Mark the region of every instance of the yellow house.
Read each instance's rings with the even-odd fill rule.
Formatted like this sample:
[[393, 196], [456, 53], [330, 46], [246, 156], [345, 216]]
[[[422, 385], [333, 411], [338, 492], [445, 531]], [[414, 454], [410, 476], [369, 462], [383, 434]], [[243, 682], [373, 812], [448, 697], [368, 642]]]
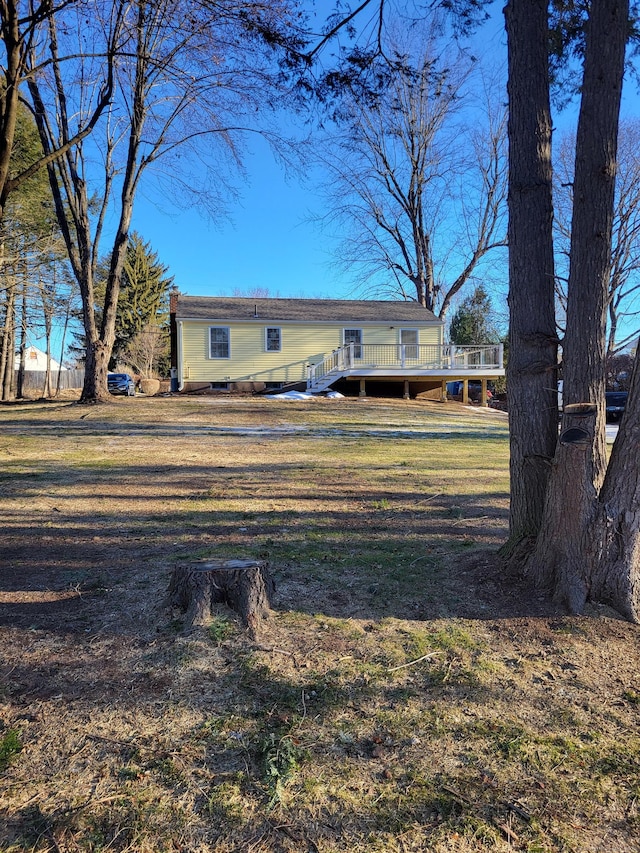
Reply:
[[336, 385], [357, 390], [363, 396], [369, 383], [399, 383], [406, 396], [427, 391], [442, 395], [446, 381], [472, 377], [484, 380], [503, 375], [501, 346], [455, 347], [445, 344], [443, 323], [432, 312], [413, 302], [354, 300], [199, 297], [171, 293], [172, 376], [175, 390], [193, 391], [209, 389], [255, 391], [294, 385], [318, 393]]

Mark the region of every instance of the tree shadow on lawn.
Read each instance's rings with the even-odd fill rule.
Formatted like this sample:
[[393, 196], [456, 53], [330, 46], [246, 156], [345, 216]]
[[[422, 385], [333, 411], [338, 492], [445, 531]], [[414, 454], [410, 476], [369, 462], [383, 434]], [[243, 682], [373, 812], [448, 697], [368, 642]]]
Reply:
[[395, 513], [348, 510], [292, 514], [287, 510], [245, 519], [237, 513], [185, 510], [163, 520], [156, 515], [138, 515], [119, 529], [114, 519], [56, 515], [57, 528], [12, 524], [5, 537], [0, 578], [0, 625], [67, 632], [94, 632], [106, 628], [117, 633], [136, 633], [138, 627], [150, 630], [148, 614], [160, 606], [175, 562], [211, 556], [266, 558], [272, 566], [277, 586], [276, 608], [348, 618], [507, 618], [515, 615], [554, 614], [558, 611], [514, 574], [508, 575], [494, 548], [482, 542], [499, 541], [501, 521], [494, 509], [496, 527], [488, 529], [481, 505], [473, 504], [474, 518], [445, 519], [446, 505], [416, 530], [415, 514], [403, 511]]
[[[209, 466], [196, 466], [189, 473], [163, 465], [158, 468], [123, 466], [103, 470], [72, 471], [70, 475], [85, 480], [89, 500], [99, 499], [97, 513], [79, 513], [73, 492], [55, 494], [58, 472], [45, 471], [35, 485], [23, 480], [10, 486], [12, 499], [45, 501], [47, 512], [6, 511], [0, 580], [0, 625], [67, 632], [153, 633], [148, 614], [163, 622], [158, 612], [175, 562], [210, 556], [262, 558], [270, 562], [277, 582], [276, 608], [348, 618], [507, 618], [517, 615], [553, 615], [558, 610], [514, 574], [507, 574], [496, 552], [507, 531], [506, 495], [501, 492], [457, 495], [427, 494], [406, 483], [401, 493], [374, 481], [367, 494], [344, 483], [325, 481], [318, 487], [272, 489], [281, 478], [283, 465], [267, 465], [242, 484], [239, 467], [225, 468], [220, 476]], [[264, 478], [261, 510], [241, 512], [245, 493], [255, 498], [258, 479]], [[143, 512], [149, 492], [137, 493], [137, 484], [157, 490], [158, 510]], [[67, 513], [67, 501], [75, 502]]]
[[[273, 568], [278, 588], [275, 609], [368, 619], [506, 618], [528, 614], [556, 614], [556, 609], [513, 576], [508, 577], [495, 552], [507, 533], [507, 494], [482, 488], [456, 496], [436, 451], [418, 460], [428, 471], [428, 481], [409, 468], [410, 454], [399, 454], [392, 479], [386, 464], [371, 468], [365, 453], [351, 462], [351, 478], [335, 458], [304, 454], [296, 461], [250, 455], [227, 461], [224, 444], [188, 445], [187, 465], [167, 453], [155, 461], [149, 447], [149, 463], [130, 464], [120, 451], [103, 446], [104, 456], [68, 466], [63, 457], [30, 461], [30, 470], [7, 472], [4, 547], [0, 553], [0, 626], [92, 635], [98, 632], [147, 638], [166, 625], [167, 615], [161, 608], [172, 567], [179, 561], [209, 556], [266, 558]], [[96, 432], [114, 432], [126, 441], [127, 424], [98, 422]], [[483, 472], [473, 453], [472, 468], [456, 475], [471, 483]], [[59, 431], [62, 425], [53, 419], [43, 425]]]

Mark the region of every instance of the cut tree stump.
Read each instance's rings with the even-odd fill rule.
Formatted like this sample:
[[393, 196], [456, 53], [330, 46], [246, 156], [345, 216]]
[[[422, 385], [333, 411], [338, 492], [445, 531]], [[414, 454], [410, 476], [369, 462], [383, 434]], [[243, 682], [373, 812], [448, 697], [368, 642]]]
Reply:
[[221, 603], [226, 604], [239, 614], [245, 626], [255, 634], [261, 620], [268, 617], [270, 610], [270, 601], [275, 591], [275, 584], [269, 573], [268, 563], [264, 561], [246, 560], [202, 560], [176, 565], [168, 589], [168, 603], [186, 612], [186, 620], [191, 626], [208, 624], [212, 618], [212, 606]]

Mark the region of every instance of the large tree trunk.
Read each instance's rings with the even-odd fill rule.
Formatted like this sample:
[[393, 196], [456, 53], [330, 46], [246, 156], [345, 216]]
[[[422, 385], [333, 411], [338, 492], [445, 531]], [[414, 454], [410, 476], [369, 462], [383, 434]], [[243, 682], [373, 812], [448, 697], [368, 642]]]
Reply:
[[640, 359], [636, 356], [627, 406], [619, 427], [618, 435], [613, 448], [604, 484], [600, 493], [601, 521], [603, 528], [602, 556], [591, 577], [591, 596], [612, 605], [625, 617], [636, 622], [640, 622], [640, 467], [638, 463], [638, 450], [640, 446]]
[[[539, 587], [551, 589], [556, 599], [566, 605], [571, 613], [580, 613], [590, 592], [590, 574], [599, 557], [600, 506], [593, 478], [593, 448], [597, 426], [597, 404], [565, 404], [559, 443], [554, 462], [554, 469], [551, 476], [542, 527], [534, 551], [527, 564], [528, 573]], [[572, 567], [570, 571], [559, 572], [561, 566]]]
[[509, 398], [511, 499], [510, 518], [510, 539], [503, 552], [508, 555], [520, 544], [530, 542], [540, 528], [549, 473], [557, 439], [557, 341], [554, 308], [554, 283], [551, 136], [548, 67], [548, 0], [509, 0], [505, 9], [508, 44], [509, 86], [509, 181], [508, 210], [510, 343], [507, 379]]
[[[574, 447], [574, 458], [578, 463], [568, 478], [553, 483], [556, 535], [542, 536], [531, 564], [537, 572], [537, 580], [548, 585], [553, 582], [555, 598], [566, 604], [571, 612], [581, 612], [586, 600], [609, 604], [630, 621], [640, 622], [640, 468], [637, 463], [637, 455], [640, 444], [640, 363], [636, 359], [628, 403], [619, 428], [603, 486], [598, 495], [591, 479], [586, 475], [592, 466], [587, 464], [592, 445], [585, 447], [580, 460], [580, 448]], [[549, 567], [555, 567], [552, 577], [548, 577]]]
[[[563, 393], [565, 404], [590, 403], [594, 406], [593, 426], [588, 429], [585, 443], [560, 440], [555, 458], [547, 495], [543, 525], [527, 569], [538, 584], [553, 589], [554, 597], [575, 613], [581, 612], [587, 599], [599, 598], [593, 582], [599, 571], [604, 525], [598, 493], [603, 481], [606, 464], [604, 396], [606, 327], [606, 307], [611, 257], [611, 237], [613, 224], [618, 123], [628, 25], [628, 0], [593, 0], [587, 30], [581, 105], [576, 144], [576, 158], [566, 333], [564, 348], [564, 382]], [[572, 414], [571, 407], [563, 419], [561, 437], [572, 425], [568, 421]], [[637, 445], [633, 452], [632, 467], [637, 467]]]
[[83, 389], [81, 394], [80, 403], [93, 403], [112, 399], [108, 391], [107, 384], [108, 367], [111, 351], [110, 347], [105, 347], [100, 340], [96, 340], [87, 346], [85, 360], [85, 375]]

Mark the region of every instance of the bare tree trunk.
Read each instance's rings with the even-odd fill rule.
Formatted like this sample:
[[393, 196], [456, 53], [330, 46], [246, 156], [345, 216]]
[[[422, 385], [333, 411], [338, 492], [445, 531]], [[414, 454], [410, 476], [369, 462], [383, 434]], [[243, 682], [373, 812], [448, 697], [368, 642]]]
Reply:
[[97, 339], [88, 345], [85, 366], [85, 380], [80, 402], [92, 402], [109, 398], [107, 383], [108, 367], [115, 340], [115, 330], [118, 297], [126, 253], [135, 195], [142, 170], [138, 159], [146, 117], [145, 98], [147, 82], [146, 76], [148, 59], [144, 44], [147, 9], [140, 3], [138, 17], [138, 47], [136, 58], [131, 125], [127, 151], [127, 160], [120, 198], [120, 217], [111, 252], [101, 327]]
[[23, 36], [20, 31], [20, 19], [24, 12], [20, 4], [14, 0], [8, 0], [3, 4], [0, 19], [0, 30], [6, 56], [6, 66], [3, 70], [3, 90], [0, 96], [1, 107], [0, 112], [0, 222], [2, 220], [9, 192], [10, 183], [9, 178], [11, 166], [11, 159], [14, 142], [19, 106], [19, 99], [21, 78], [24, 65], [24, 51]]
[[1, 270], [4, 283], [5, 299], [5, 306], [4, 325], [0, 342], [0, 399], [4, 400], [8, 399], [5, 395], [6, 379], [8, 370], [13, 371], [14, 365], [14, 359], [12, 353], [12, 346], [10, 331], [14, 322], [13, 317], [13, 283], [9, 276], [4, 256], [4, 241], [0, 245], [0, 256], [2, 263]]
[[107, 382], [108, 367], [111, 350], [97, 339], [87, 345], [85, 359], [85, 367], [84, 382], [81, 397], [81, 402], [97, 402], [108, 399]]
[[[90, 202], [82, 170], [83, 153], [80, 141], [75, 149], [49, 163], [49, 180], [54, 200], [58, 221], [81, 294], [86, 342], [85, 377], [80, 402], [89, 403], [111, 400], [107, 385], [108, 367], [115, 338], [117, 303], [135, 195], [143, 166], [139, 156], [147, 113], [145, 99], [150, 83], [148, 79], [149, 60], [147, 39], [149, 26], [158, 12], [151, 4], [139, 3], [137, 12], [136, 45], [130, 126], [125, 167], [120, 194], [120, 210], [119, 221], [110, 254], [110, 266], [100, 328], [96, 325], [94, 279], [99, 243], [113, 180], [113, 139], [108, 138], [105, 159], [105, 190], [94, 233], [91, 227]], [[56, 118], [55, 134], [46, 120], [46, 108], [36, 80], [29, 79], [29, 88], [34, 105], [36, 121], [45, 153], [55, 149], [56, 133], [65, 138], [70, 137], [69, 118], [64, 108], [67, 98], [58, 50], [56, 21], [49, 18], [50, 53], [59, 109]], [[110, 44], [104, 91], [112, 89], [114, 59]], [[120, 8], [116, 29], [124, 25], [124, 13]], [[96, 108], [95, 118], [106, 108], [106, 103]], [[113, 44], [118, 39], [112, 34]]]
[[51, 398], [51, 321], [50, 317], [45, 317], [46, 354], [45, 381], [44, 379], [43, 396], [45, 398]]
[[[69, 322], [71, 306], [71, 300], [70, 298], [66, 305], [65, 315], [61, 338], [60, 349], [60, 356], [59, 363], [61, 368], [63, 364], [66, 341], [66, 336]], [[61, 369], [58, 370], [55, 392], [55, 397], [59, 396], [61, 383]]]
[[[46, 360], [44, 384], [42, 394], [44, 398], [50, 398], [52, 395], [51, 370], [51, 361], [52, 357], [51, 348], [52, 318], [53, 316], [55, 295], [50, 300], [48, 297], [43, 280], [42, 270], [40, 270], [39, 277], [39, 289], [43, 313], [46, 348]], [[55, 294], [55, 265], [51, 271], [53, 278], [53, 293]]]
[[[109, 196], [109, 183], [100, 205], [95, 233], [92, 233], [90, 206], [83, 170], [82, 140], [92, 131], [99, 119], [109, 106], [113, 92], [114, 45], [122, 11], [119, 5], [116, 26], [105, 44], [105, 79], [97, 98], [95, 108], [81, 131], [73, 134], [67, 109], [68, 98], [58, 48], [57, 22], [54, 16], [47, 17], [49, 58], [55, 90], [56, 108], [54, 116], [49, 115], [37, 79], [32, 75], [27, 81], [34, 109], [34, 115], [44, 153], [58, 224], [64, 240], [72, 269], [81, 293], [83, 309], [83, 321], [87, 344], [84, 387], [81, 396], [81, 402], [94, 402], [110, 399], [106, 379], [110, 350], [108, 340], [98, 334], [95, 318], [94, 276], [100, 233]], [[108, 141], [107, 161], [112, 152]], [[109, 174], [111, 164], [107, 162], [106, 170]], [[60, 138], [65, 142], [62, 146], [57, 145]]]
[[15, 373], [15, 277], [12, 272], [6, 276], [7, 286], [6, 299], [5, 322], [2, 344], [2, 371], [0, 378], [2, 389], [1, 398], [4, 402], [13, 399], [14, 393]]
[[[564, 378], [563, 395], [566, 411], [548, 490], [542, 527], [527, 570], [539, 585], [552, 589], [556, 600], [563, 602], [573, 614], [581, 612], [587, 600], [597, 597], [593, 579], [598, 575], [604, 530], [601, 505], [598, 496], [606, 468], [604, 393], [605, 373], [606, 309], [611, 260], [611, 240], [613, 224], [618, 124], [628, 26], [628, 0], [593, 0], [587, 30], [580, 115], [576, 143], [576, 158], [566, 330], [564, 350]], [[571, 428], [572, 404], [589, 402], [593, 408], [593, 424], [583, 442], [562, 441], [562, 437]], [[637, 445], [632, 466], [637, 468]]]
[[4, 400], [4, 381], [8, 359], [8, 324], [9, 316], [8, 312], [9, 308], [9, 294], [7, 290], [5, 298], [5, 314], [4, 325], [2, 329], [2, 337], [0, 341], [0, 399]]
[[609, 304], [609, 328], [607, 344], [607, 354], [611, 356], [615, 355], [616, 349], [616, 339], [618, 323], [618, 316], [613, 296], [612, 297]]
[[536, 536], [541, 524], [550, 466], [557, 440], [557, 340], [554, 309], [554, 285], [551, 131], [548, 68], [548, 0], [509, 0], [505, 9], [509, 64], [509, 183], [508, 206], [510, 345], [507, 378], [509, 396], [511, 500], [510, 517], [510, 539], [503, 552], [508, 556]]
[[28, 323], [27, 314], [27, 287], [26, 274], [23, 273], [22, 288], [21, 313], [20, 340], [20, 364], [18, 369], [16, 394], [19, 399], [24, 396], [24, 381], [26, 366], [26, 356]]

